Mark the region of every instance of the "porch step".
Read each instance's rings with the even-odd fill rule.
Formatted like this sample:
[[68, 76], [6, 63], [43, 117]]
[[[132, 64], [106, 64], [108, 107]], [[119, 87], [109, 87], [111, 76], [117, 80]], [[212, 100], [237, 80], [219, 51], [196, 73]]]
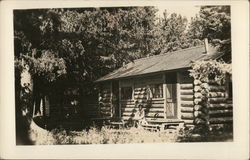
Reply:
[[178, 130], [178, 129], [183, 127], [184, 123], [183, 121], [179, 120], [163, 120], [159, 121], [147, 120], [148, 124], [144, 124], [141, 126], [148, 130], [171, 130], [175, 131]]
[[119, 128], [124, 128], [125, 124], [122, 120], [122, 122], [114, 121], [113, 122], [109, 122], [110, 127], [112, 128], [116, 128], [121, 129]]
[[150, 118], [146, 118], [146, 120], [148, 123], [161, 124], [165, 123], [174, 124], [184, 123], [184, 121], [179, 119], [158, 119]]
[[177, 126], [168, 126], [167, 130], [168, 129], [177, 129], [179, 127]]
[[144, 124], [142, 125], [141, 125], [144, 129], [152, 131], [156, 131], [160, 130], [160, 125]]

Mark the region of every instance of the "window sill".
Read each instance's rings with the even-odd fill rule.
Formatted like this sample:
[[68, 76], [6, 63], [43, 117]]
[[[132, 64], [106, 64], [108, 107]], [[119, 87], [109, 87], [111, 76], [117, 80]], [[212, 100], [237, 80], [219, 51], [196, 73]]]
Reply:
[[135, 100], [133, 99], [129, 99], [125, 100], [119, 100], [122, 102], [130, 102]]
[[163, 98], [153, 98], [150, 100], [166, 100]]

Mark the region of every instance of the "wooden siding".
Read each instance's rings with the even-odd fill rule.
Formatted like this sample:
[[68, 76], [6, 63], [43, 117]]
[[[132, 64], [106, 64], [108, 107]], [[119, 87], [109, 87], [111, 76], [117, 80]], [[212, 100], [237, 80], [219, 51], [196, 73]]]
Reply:
[[112, 90], [111, 86], [111, 82], [107, 83], [104, 83], [101, 87], [100, 93], [99, 97], [103, 97], [101, 98], [103, 99], [99, 100], [99, 108], [100, 116], [103, 117], [111, 117], [112, 106], [111, 99], [112, 97], [111, 88]]
[[135, 115], [132, 115], [136, 112], [135, 109], [134, 101], [132, 100], [128, 100], [126, 101], [122, 101], [120, 102], [121, 108], [121, 116], [124, 117], [122, 118], [126, 120], [131, 118]]
[[[212, 80], [207, 83], [203, 83], [198, 80], [194, 80], [195, 88], [195, 92], [194, 96], [195, 96], [194, 102], [195, 104], [194, 108], [195, 122], [196, 124], [205, 123], [209, 124], [211, 126], [220, 126], [227, 123], [231, 123], [232, 125], [233, 117], [233, 108], [232, 103], [228, 102], [226, 95], [226, 89], [224, 85], [219, 85], [215, 83]], [[200, 104], [202, 95], [201, 93], [201, 89], [200, 85], [202, 84], [208, 88], [209, 92], [207, 95], [208, 97], [208, 107], [205, 107]]]
[[[159, 75], [145, 77], [135, 78], [130, 80], [130, 84], [133, 88], [133, 99], [131, 100], [125, 100], [120, 102], [121, 106], [121, 114], [123, 119], [127, 120], [133, 118], [133, 117], [135, 113], [138, 109], [138, 104], [142, 104], [145, 111], [145, 117], [148, 118], [156, 118], [163, 119], [164, 117], [164, 100], [163, 98], [147, 99], [147, 94], [146, 89], [147, 91], [147, 85], [152, 84], [162, 84], [163, 82], [163, 78], [161, 74], [157, 74]], [[125, 81], [121, 81], [121, 86], [127, 86], [128, 82], [127, 81], [125, 85], [123, 82]]]
[[227, 123], [231, 123], [232, 125], [233, 117], [233, 107], [232, 102], [228, 102], [227, 98], [226, 97], [226, 89], [224, 85], [222, 86], [217, 85], [219, 84], [213, 84], [215, 83], [211, 82], [209, 83], [209, 87], [211, 90], [208, 95], [209, 107], [208, 111], [209, 119], [209, 124], [212, 125], [219, 125]]
[[[190, 77], [188, 72], [178, 72], [177, 77], [177, 92], [178, 118], [184, 121], [187, 126], [193, 126], [196, 124], [206, 123], [212, 125], [219, 125], [227, 123], [231, 123], [233, 119], [233, 108], [232, 103], [228, 103], [228, 101], [226, 97], [225, 88], [224, 86], [217, 85], [212, 82], [207, 84], [209, 87], [210, 92], [208, 94], [209, 107], [205, 108], [200, 104], [202, 95], [201, 92], [201, 82]], [[165, 96], [163, 98], [148, 98], [147, 91], [148, 85], [153, 84], [160, 84], [164, 85], [167, 81], [164, 81], [164, 74], [156, 74], [158, 75], [133, 78], [121, 80], [119, 82], [119, 90], [122, 87], [133, 87], [132, 99], [126, 100], [122, 100], [119, 98], [120, 117], [126, 120], [132, 119], [134, 115], [138, 109], [138, 105], [142, 104], [145, 111], [145, 117], [148, 119], [166, 119], [166, 109], [164, 106], [166, 102]], [[102, 98], [101, 103], [99, 110], [101, 115], [105, 117], [107, 116], [111, 117], [112, 108], [111, 99], [112, 101], [111, 84], [109, 83], [105, 83], [102, 88], [100, 94]], [[165, 95], [164, 91], [164, 86], [163, 89], [163, 94]]]
[[[148, 118], [154, 118], [163, 119], [164, 117], [164, 100], [162, 99], [160, 100], [152, 100], [151, 102], [147, 102], [141, 103], [145, 106], [143, 107], [145, 110], [145, 117]], [[123, 119], [127, 120], [128, 119], [133, 118], [134, 115], [138, 109], [138, 105], [133, 101], [122, 101], [121, 104], [121, 110]]]
[[188, 74], [188, 72], [179, 72], [178, 74], [179, 92], [180, 96], [179, 94], [179, 110], [180, 116], [179, 116], [185, 123], [185, 124], [190, 126], [194, 125], [194, 104], [194, 89], [193, 80]]

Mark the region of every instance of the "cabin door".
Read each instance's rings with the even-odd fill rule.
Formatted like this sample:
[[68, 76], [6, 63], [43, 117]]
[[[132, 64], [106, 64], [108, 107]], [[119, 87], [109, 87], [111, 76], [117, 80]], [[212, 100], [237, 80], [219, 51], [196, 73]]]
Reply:
[[119, 82], [117, 81], [113, 81], [112, 84], [112, 114], [113, 116], [111, 117], [115, 117], [118, 118], [119, 116]]
[[166, 76], [166, 94], [165, 104], [166, 116], [167, 119], [173, 119], [177, 118], [177, 75], [174, 71], [174, 73], [167, 73]]

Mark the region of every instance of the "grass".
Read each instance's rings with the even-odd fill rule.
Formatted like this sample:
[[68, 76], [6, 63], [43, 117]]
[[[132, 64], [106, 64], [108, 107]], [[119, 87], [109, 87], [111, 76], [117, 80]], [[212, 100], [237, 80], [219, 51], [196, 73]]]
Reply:
[[157, 143], [166, 142], [173, 142], [177, 141], [177, 135], [168, 131], [154, 132], [148, 131], [141, 128], [118, 129], [114, 129], [105, 127], [100, 128], [102, 129], [90, 128], [87, 132], [86, 130], [80, 131], [67, 131], [63, 129], [55, 129], [51, 131], [45, 131], [47, 130], [41, 131], [34, 129], [31, 130], [30, 134], [36, 145], [41, 145], [74, 144], [116, 144], [139, 143], [152, 143], [159, 142]]
[[68, 131], [64, 129], [54, 129], [50, 131], [45, 130], [39, 127], [33, 122], [31, 125], [30, 137], [36, 145], [53, 145], [76, 144], [118, 144], [141, 143], [155, 143], [178, 142], [211, 142], [220, 141], [227, 142], [233, 140], [233, 133], [225, 133], [207, 134], [205, 136], [201, 136], [196, 134], [192, 134], [191, 132], [180, 132], [167, 130], [163, 131], [156, 131], [158, 132], [144, 130], [143, 128], [139, 128], [131, 127], [133, 128], [115, 129], [105, 126], [100, 129], [93, 127], [88, 130], [76, 131]]

